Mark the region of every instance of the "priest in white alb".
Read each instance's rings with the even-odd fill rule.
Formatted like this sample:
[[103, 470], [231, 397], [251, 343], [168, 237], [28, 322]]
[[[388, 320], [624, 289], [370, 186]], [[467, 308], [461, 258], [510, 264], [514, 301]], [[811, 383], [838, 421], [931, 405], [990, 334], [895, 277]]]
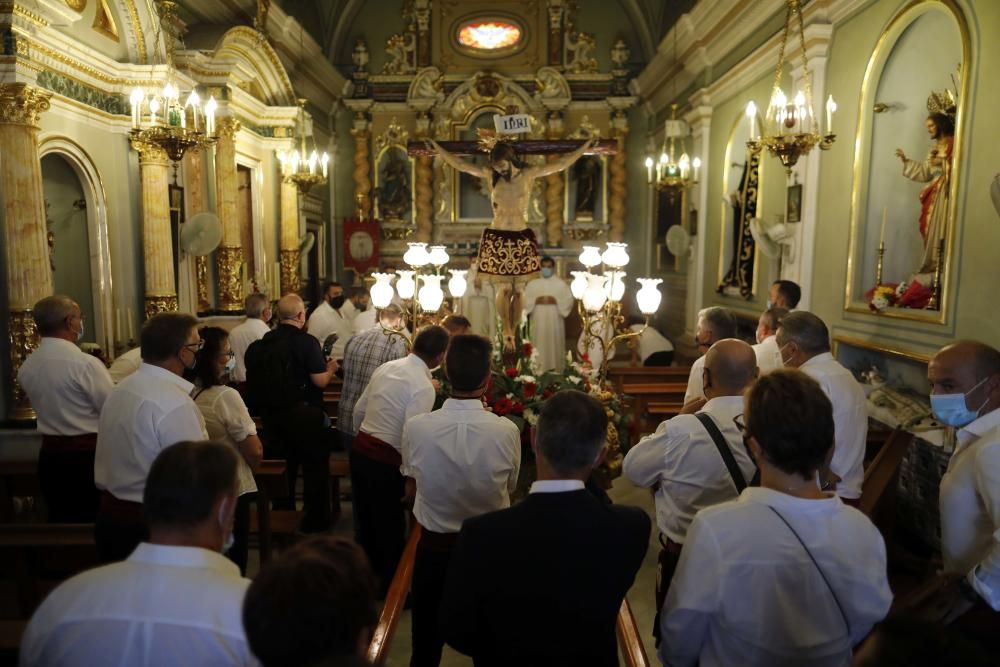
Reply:
[[531, 281], [526, 285], [524, 295], [525, 309], [529, 316], [531, 325], [531, 340], [538, 352], [539, 367], [543, 370], [561, 369], [565, 356], [565, 319], [572, 311], [574, 300], [569, 286], [561, 279], [555, 275], [555, 261], [547, 256], [541, 259], [541, 277]]

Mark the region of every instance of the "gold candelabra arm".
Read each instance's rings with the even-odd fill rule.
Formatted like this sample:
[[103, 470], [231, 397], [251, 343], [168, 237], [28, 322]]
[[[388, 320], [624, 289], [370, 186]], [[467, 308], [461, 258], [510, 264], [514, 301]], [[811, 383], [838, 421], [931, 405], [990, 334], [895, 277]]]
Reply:
[[395, 328], [386, 326], [382, 321], [381, 315], [382, 309], [376, 308], [376, 317], [378, 324], [384, 335], [388, 337], [395, 336], [402, 338], [408, 350], [412, 349], [412, 339], [406, 332], [404, 327]]
[[885, 245], [884, 240], [880, 242], [877, 254], [876, 274], [875, 285], [877, 287], [882, 285], [884, 264]]
[[618, 342], [637, 338], [642, 335], [649, 325], [649, 317], [647, 314], [642, 328], [638, 331], [627, 330], [614, 336], [606, 342], [601, 339], [603, 344], [603, 355], [597, 378], [597, 386], [602, 388], [606, 379], [610, 352]]
[[933, 275], [932, 288], [932, 294], [927, 305], [927, 309], [934, 310], [939, 310], [941, 306], [942, 276], [942, 267], [944, 259], [944, 250], [945, 240], [942, 238], [938, 240], [936, 252], [937, 261]]

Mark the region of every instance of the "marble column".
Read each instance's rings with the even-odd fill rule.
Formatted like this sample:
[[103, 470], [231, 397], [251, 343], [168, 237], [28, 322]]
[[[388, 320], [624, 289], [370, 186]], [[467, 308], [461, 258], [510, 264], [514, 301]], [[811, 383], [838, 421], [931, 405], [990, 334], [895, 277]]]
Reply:
[[217, 269], [219, 288], [219, 310], [228, 313], [243, 311], [243, 287], [241, 275], [243, 255], [237, 203], [238, 189], [236, 161], [236, 136], [240, 128], [240, 122], [231, 117], [226, 117], [219, 121], [217, 127], [216, 160], [215, 164], [216, 180], [216, 210], [222, 229], [222, 240], [216, 254]]
[[280, 262], [281, 268], [280, 289], [281, 295], [268, 295], [273, 301], [283, 295], [298, 292], [300, 287], [299, 215], [298, 189], [295, 183], [282, 180], [280, 190]]
[[[184, 175], [186, 215], [186, 220], [190, 221], [193, 215], [207, 210], [207, 206], [204, 179], [204, 160], [205, 152], [199, 147], [195, 147], [188, 150], [184, 157]], [[209, 295], [208, 256], [203, 255], [195, 257], [195, 272], [196, 282], [197, 312], [201, 313], [210, 311], [212, 307]]]
[[[415, 176], [415, 197], [414, 216], [416, 241], [430, 243], [433, 235], [433, 207], [434, 201], [433, 170], [434, 156], [428, 155], [416, 157]], [[425, 139], [430, 138], [431, 124], [429, 115], [423, 114], [417, 121], [417, 139]]]
[[141, 181], [143, 240], [143, 256], [145, 280], [144, 299], [145, 315], [147, 319], [160, 312], [178, 310], [176, 289], [168, 190], [170, 162], [165, 151], [157, 145], [133, 138], [131, 144], [139, 155]]
[[614, 242], [624, 242], [626, 222], [626, 156], [625, 145], [628, 132], [627, 118], [623, 112], [616, 112], [612, 120], [612, 135], [618, 144], [616, 153], [612, 156], [610, 167], [609, 227], [608, 240]]
[[356, 118], [351, 134], [355, 141], [353, 180], [355, 185], [354, 198], [359, 212], [359, 216], [365, 219], [369, 218], [371, 214], [371, 202], [370, 198], [371, 186], [370, 172], [371, 170], [369, 141], [371, 134], [366, 118]]
[[[564, 171], [546, 176], [546, 189], [545, 193], [546, 205], [546, 224], [545, 245], [551, 247], [559, 247], [562, 242], [562, 230], [564, 223], [564, 208], [563, 204], [564, 182]], [[553, 140], [561, 138], [564, 131], [562, 113], [554, 112], [549, 115], [546, 138]], [[547, 162], [554, 162], [562, 157], [557, 155], [551, 155], [547, 157]]]
[[27, 397], [16, 381], [17, 374], [24, 360], [37, 347], [38, 337], [31, 310], [35, 302], [53, 293], [53, 283], [49, 260], [40, 159], [38, 155], [38, 115], [49, 109], [51, 93], [20, 83], [0, 84], [0, 144], [3, 156], [0, 160], [0, 191], [2, 195], [7, 267], [8, 329], [11, 369], [12, 402], [8, 410], [8, 418], [18, 421], [31, 420], [36, 416]]

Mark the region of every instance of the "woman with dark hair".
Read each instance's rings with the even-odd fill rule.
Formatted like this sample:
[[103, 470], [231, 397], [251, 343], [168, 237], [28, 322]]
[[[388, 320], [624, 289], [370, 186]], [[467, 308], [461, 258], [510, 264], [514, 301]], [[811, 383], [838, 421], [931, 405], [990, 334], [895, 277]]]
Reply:
[[818, 471], [832, 457], [834, 442], [833, 406], [817, 382], [799, 370], [781, 369], [760, 377], [746, 393], [743, 415], [733, 418], [760, 470], [760, 487], [745, 488], [738, 499], [700, 511], [693, 520], [661, 617], [660, 658], [669, 665], [792, 667], [807, 664], [814, 667], [842, 667], [850, 662], [852, 649], [888, 611], [893, 598], [887, 582], [885, 546], [881, 535], [865, 515], [820, 489]]
[[230, 346], [228, 331], [218, 327], [205, 327], [198, 331], [204, 344], [197, 354], [195, 367], [186, 373], [188, 379], [195, 384], [193, 400], [204, 416], [207, 431], [210, 439], [224, 442], [234, 447], [240, 455], [238, 500], [234, 519], [233, 542], [227, 553], [230, 559], [240, 567], [242, 574], [246, 575], [249, 529], [249, 506], [257, 491], [253, 473], [263, 457], [263, 450], [255, 425], [241, 396], [235, 389], [224, 384], [235, 366], [235, 358]]

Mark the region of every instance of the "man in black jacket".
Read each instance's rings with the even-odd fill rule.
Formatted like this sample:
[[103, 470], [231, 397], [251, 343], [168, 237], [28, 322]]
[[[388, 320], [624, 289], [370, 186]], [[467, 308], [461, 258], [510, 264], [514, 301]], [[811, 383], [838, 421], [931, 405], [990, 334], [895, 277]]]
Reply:
[[619, 665], [615, 623], [621, 603], [632, 584], [647, 549], [651, 524], [647, 514], [638, 508], [604, 504], [584, 488], [584, 482], [605, 454], [607, 419], [603, 406], [593, 397], [568, 389], [547, 400], [540, 414], [535, 444], [538, 477], [527, 499], [515, 506], [467, 520], [463, 525], [448, 578], [442, 608], [443, 633], [448, 645], [472, 657], [477, 665]]

